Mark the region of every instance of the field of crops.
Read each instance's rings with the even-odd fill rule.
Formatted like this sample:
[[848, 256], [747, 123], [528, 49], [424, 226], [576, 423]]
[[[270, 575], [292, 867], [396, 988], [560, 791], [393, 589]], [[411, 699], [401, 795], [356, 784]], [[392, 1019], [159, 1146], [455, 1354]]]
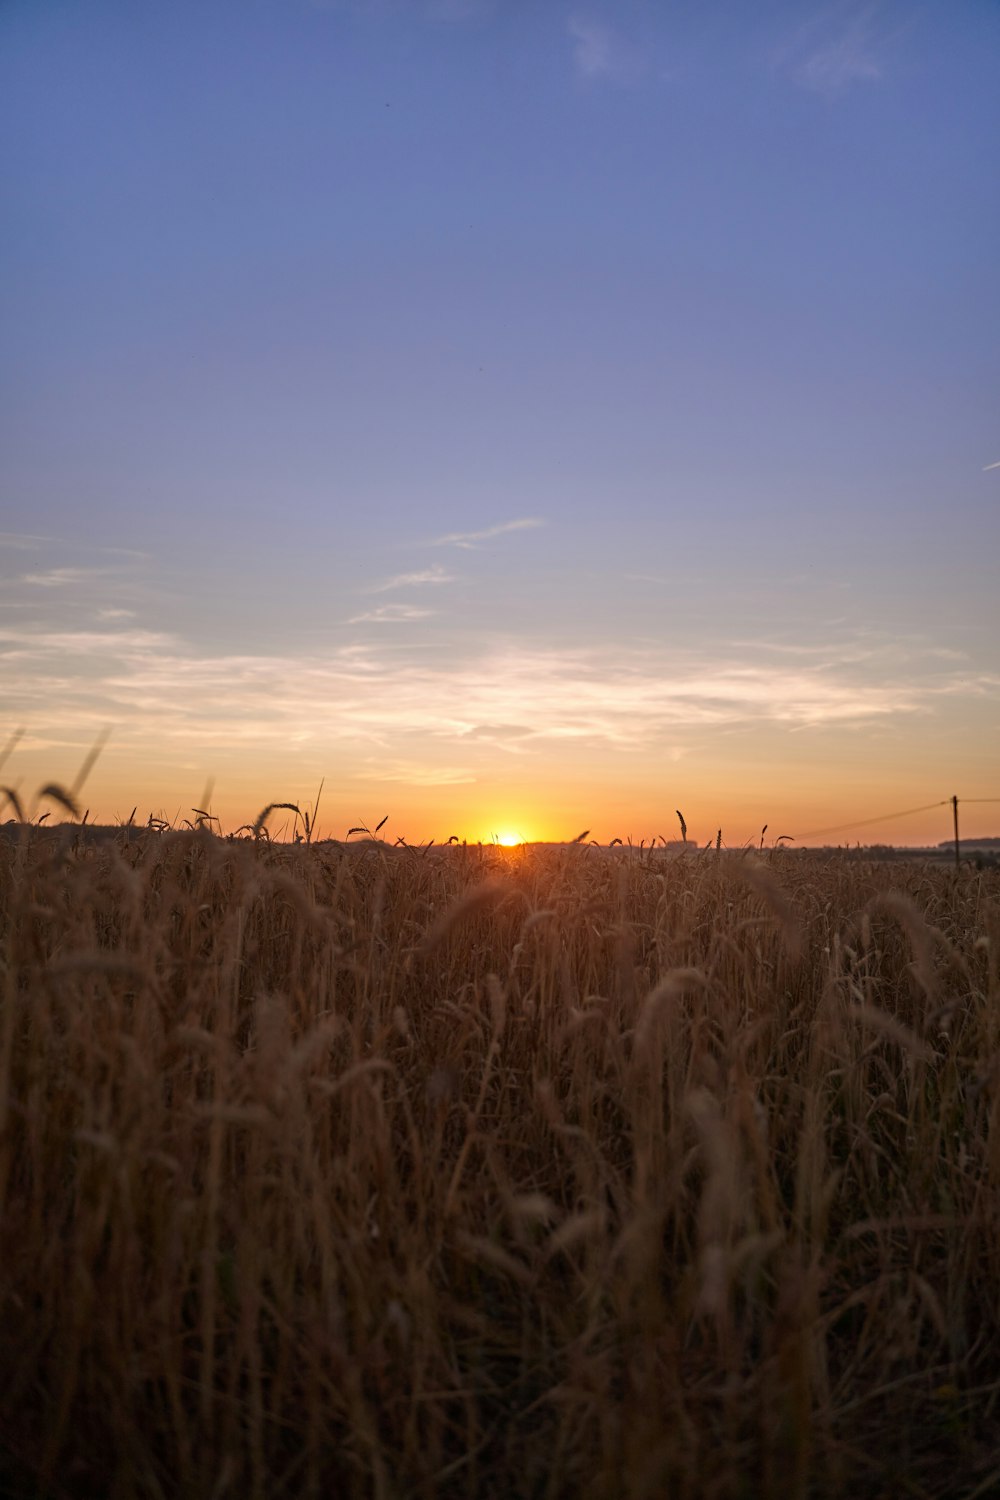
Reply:
[[213, 1497], [626, 1497], [985, 1496], [1000, 1492], [1000, 873], [805, 858], [785, 852], [656, 857], [646, 851], [338, 848], [148, 832], [96, 844], [69, 827], [0, 839], [0, 1492], [16, 1496]]

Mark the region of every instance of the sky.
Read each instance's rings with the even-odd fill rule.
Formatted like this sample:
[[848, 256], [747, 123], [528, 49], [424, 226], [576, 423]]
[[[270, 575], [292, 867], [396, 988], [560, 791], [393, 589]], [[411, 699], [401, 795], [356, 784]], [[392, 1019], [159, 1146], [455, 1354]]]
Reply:
[[[72, 787], [98, 737], [108, 738], [79, 795], [93, 819], [187, 817], [205, 803], [231, 829], [274, 801], [316, 803], [322, 833], [380, 821], [391, 838], [676, 838], [678, 807], [699, 842], [844, 829], [824, 841], [938, 842], [951, 834], [951, 807], [881, 820], [950, 798], [1000, 798], [1000, 88], [1000, 7], [991, 0], [838, 0], [834, 3], [480, 0], [4, 0], [0, 10], [0, 745], [23, 729], [0, 771], [28, 807], [46, 782]], [[962, 809], [963, 834], [1000, 833], [1000, 803]]]

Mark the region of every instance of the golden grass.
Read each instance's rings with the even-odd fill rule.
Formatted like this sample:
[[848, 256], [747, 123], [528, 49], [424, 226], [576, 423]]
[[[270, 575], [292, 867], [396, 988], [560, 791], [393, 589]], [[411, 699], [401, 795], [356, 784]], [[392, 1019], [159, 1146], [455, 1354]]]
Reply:
[[22, 1496], [425, 1496], [644, 1497], [992, 1494], [1000, 1487], [1000, 884], [996, 872], [707, 853], [674, 859], [637, 851], [297, 847], [152, 831], [100, 845], [59, 828], [0, 841], [0, 1298], [0, 1490]]

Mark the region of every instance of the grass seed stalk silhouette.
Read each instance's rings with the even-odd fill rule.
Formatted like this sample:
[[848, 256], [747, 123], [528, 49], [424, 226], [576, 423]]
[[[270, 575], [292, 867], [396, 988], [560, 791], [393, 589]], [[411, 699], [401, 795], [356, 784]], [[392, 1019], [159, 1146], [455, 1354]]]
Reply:
[[980, 872], [723, 851], [708, 859], [593, 848], [407, 847], [270, 842], [262, 815], [241, 839], [130, 827], [102, 843], [75, 827], [28, 829], [0, 843], [0, 1291], [0, 1479], [13, 1494], [276, 1495], [790, 1496], [886, 1493], [903, 1473], [914, 1494], [987, 1494], [995, 1477], [1000, 1335], [1000, 877]]

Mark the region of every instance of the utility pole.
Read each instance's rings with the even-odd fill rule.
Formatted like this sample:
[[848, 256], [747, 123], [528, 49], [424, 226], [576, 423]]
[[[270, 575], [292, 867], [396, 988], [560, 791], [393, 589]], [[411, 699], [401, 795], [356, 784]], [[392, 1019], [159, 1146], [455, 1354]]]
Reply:
[[960, 868], [960, 848], [958, 814], [958, 796], [954, 794], [951, 800], [953, 807], [954, 831], [955, 857], [956, 870]]

